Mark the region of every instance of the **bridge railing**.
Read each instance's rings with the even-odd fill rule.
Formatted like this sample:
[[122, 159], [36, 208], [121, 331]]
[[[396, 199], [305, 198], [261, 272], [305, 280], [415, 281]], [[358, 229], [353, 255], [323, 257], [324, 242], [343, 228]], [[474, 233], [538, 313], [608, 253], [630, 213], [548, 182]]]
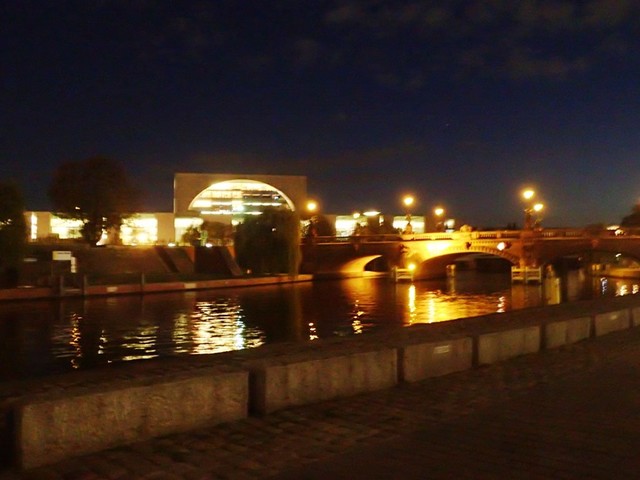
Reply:
[[329, 244], [334, 243], [395, 242], [421, 241], [464, 240], [468, 239], [474, 240], [525, 239], [541, 238], [545, 239], [576, 238], [606, 238], [623, 236], [624, 237], [640, 237], [640, 229], [620, 231], [604, 230], [596, 232], [577, 228], [562, 229], [520, 230], [480, 231], [463, 232], [459, 231], [449, 232], [435, 232], [408, 234], [355, 235], [349, 236], [321, 236], [310, 239], [303, 239], [303, 243]]
[[314, 243], [328, 244], [329, 243], [342, 243], [365, 242], [398, 242], [404, 240], [402, 235], [398, 234], [381, 234], [379, 235], [363, 235], [341, 236], [319, 236], [312, 239], [307, 238], [303, 239], [303, 243], [309, 243], [310, 239]]

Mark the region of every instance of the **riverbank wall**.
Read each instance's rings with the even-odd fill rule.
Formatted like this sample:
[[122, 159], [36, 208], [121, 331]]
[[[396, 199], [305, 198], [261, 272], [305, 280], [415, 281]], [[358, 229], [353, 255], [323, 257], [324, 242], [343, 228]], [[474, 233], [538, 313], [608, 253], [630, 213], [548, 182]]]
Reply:
[[140, 275], [138, 283], [132, 283], [105, 285], [89, 285], [85, 280], [71, 286], [62, 283], [49, 287], [24, 287], [8, 289], [0, 289], [0, 301], [52, 299], [75, 297], [102, 296], [130, 294], [145, 294], [227, 288], [232, 288], [305, 282], [313, 280], [313, 276], [308, 274], [294, 275], [276, 275], [278, 276], [232, 278], [211, 280], [174, 281], [150, 283], [146, 281], [144, 275]]
[[640, 296], [629, 296], [543, 307], [427, 325], [417, 325], [382, 333], [315, 341], [301, 344], [280, 344], [207, 356], [123, 363], [94, 371], [82, 371], [31, 381], [13, 382], [0, 386], [0, 445], [5, 466], [15, 463], [25, 470], [68, 458], [154, 437], [270, 413], [276, 410], [393, 387], [404, 382], [414, 382], [507, 360], [518, 356], [538, 353], [614, 332], [640, 326]]

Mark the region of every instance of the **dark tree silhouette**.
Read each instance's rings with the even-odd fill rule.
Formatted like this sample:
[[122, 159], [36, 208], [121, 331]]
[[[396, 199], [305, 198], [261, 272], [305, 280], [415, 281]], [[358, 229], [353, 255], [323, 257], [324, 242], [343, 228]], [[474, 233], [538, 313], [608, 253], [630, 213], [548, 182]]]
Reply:
[[298, 272], [300, 261], [300, 220], [294, 212], [276, 209], [266, 209], [261, 215], [245, 218], [244, 222], [238, 225], [235, 236], [235, 247], [237, 260], [241, 267], [256, 274], [266, 274], [287, 273], [295, 276]]
[[334, 224], [324, 215], [316, 215], [311, 217], [309, 221], [304, 230], [303, 235], [306, 238], [310, 238], [318, 236], [335, 236], [336, 232]]
[[621, 221], [620, 226], [628, 228], [631, 227], [640, 227], [640, 203], [635, 205], [632, 209], [632, 213], [624, 217]]
[[24, 214], [24, 202], [22, 194], [17, 185], [11, 182], [0, 182], [0, 267], [2, 274], [0, 285], [6, 288], [12, 288], [17, 286], [19, 278], [19, 267], [24, 255], [27, 235], [27, 229]]
[[84, 240], [94, 246], [99, 240], [103, 232], [111, 228], [119, 229], [125, 219], [139, 208], [139, 192], [130, 181], [122, 165], [111, 159], [97, 157], [79, 161], [71, 161], [61, 164], [55, 172], [49, 191], [49, 196], [58, 215], [64, 218], [81, 220], [83, 224], [81, 231]]

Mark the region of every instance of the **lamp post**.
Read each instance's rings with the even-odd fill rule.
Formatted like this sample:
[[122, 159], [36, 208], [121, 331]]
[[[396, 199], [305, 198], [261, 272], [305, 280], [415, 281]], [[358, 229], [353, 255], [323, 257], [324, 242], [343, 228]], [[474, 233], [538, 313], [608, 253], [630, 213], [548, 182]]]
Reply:
[[435, 222], [435, 230], [438, 231], [443, 231], [444, 229], [443, 220], [444, 212], [445, 212], [444, 208], [440, 207], [436, 207], [434, 210]]
[[524, 228], [526, 230], [531, 230], [535, 227], [539, 227], [540, 220], [536, 215], [535, 221], [533, 218], [534, 213], [537, 215], [543, 210], [544, 206], [542, 203], [531, 203], [536, 194], [534, 190], [530, 189], [526, 189], [522, 192], [522, 196], [526, 203], [524, 210], [525, 215]]
[[536, 215], [533, 225], [534, 228], [539, 228], [540, 226], [541, 219], [539, 213], [543, 210], [544, 206], [542, 203], [535, 203], [532, 208]]
[[531, 219], [533, 210], [530, 204], [531, 199], [535, 196], [535, 191], [531, 189], [526, 189], [522, 192], [522, 196], [526, 203], [525, 204], [524, 212], [525, 216], [524, 221], [524, 230], [532, 230], [532, 223]]
[[407, 223], [405, 229], [405, 233], [409, 233], [408, 234], [412, 233], [411, 216], [411, 207], [414, 203], [414, 197], [410, 195], [406, 195], [403, 199], [403, 204], [405, 205], [406, 213], [406, 217]]
[[306, 228], [306, 236], [312, 239], [317, 236], [316, 218], [315, 215], [318, 209], [318, 204], [315, 200], [309, 199], [305, 205], [306, 213], [308, 220]]

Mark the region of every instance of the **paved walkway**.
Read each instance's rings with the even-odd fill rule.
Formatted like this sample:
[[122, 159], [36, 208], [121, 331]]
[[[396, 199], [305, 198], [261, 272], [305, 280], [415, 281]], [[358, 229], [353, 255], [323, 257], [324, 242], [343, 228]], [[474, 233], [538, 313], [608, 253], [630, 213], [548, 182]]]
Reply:
[[0, 472], [0, 480], [23, 478], [48, 480], [147, 479], [161, 480], [250, 479], [450, 479], [621, 479], [640, 478], [640, 328], [636, 328], [565, 348], [524, 357], [500, 364], [429, 380], [384, 391], [283, 411], [261, 418], [252, 418], [190, 433], [166, 437], [78, 458], [24, 473]]

